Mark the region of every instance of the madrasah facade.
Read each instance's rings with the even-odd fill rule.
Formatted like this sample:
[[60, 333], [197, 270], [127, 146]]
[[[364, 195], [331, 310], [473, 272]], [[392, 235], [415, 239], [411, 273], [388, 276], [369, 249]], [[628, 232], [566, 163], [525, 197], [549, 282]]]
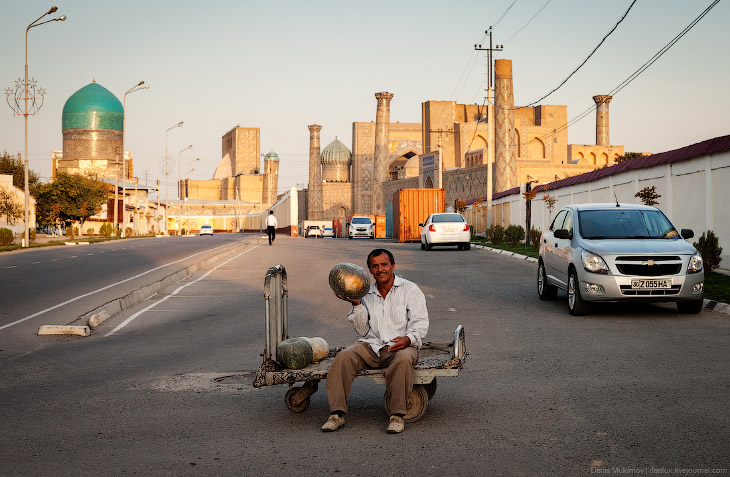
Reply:
[[447, 206], [455, 204], [457, 199], [468, 201], [486, 197], [488, 176], [488, 147], [495, 151], [491, 177], [493, 193], [504, 192], [527, 182], [546, 183], [591, 171], [614, 163], [614, 159], [624, 154], [624, 147], [610, 144], [608, 107], [611, 96], [600, 95], [593, 98], [597, 105], [596, 124], [596, 144], [584, 145], [569, 144], [567, 130], [567, 105], [540, 105], [532, 107], [515, 107], [511, 60], [495, 60], [495, 95], [493, 133], [493, 144], [489, 144], [489, 116], [486, 107], [431, 100], [421, 104], [421, 123], [393, 123], [390, 119], [390, 104], [395, 95], [387, 92], [376, 93], [376, 116], [374, 122], [354, 122], [352, 132], [352, 152], [337, 138], [322, 149], [320, 143], [323, 126], [316, 124], [309, 125], [309, 183], [306, 212], [308, 220], [334, 220], [357, 214], [383, 215], [394, 192], [402, 188], [445, 188]]

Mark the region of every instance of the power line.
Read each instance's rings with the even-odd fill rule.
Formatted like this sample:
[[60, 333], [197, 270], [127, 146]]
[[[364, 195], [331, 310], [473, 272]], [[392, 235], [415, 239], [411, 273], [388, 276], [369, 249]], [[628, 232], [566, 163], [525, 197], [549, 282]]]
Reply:
[[512, 7], [516, 4], [517, 0], [514, 0], [512, 3], [498, 19], [491, 27], [496, 27], [506, 15]]
[[551, 1], [552, 0], [548, 0], [530, 19], [530, 20], [511, 36], [504, 42], [507, 43], [528, 26], [534, 19], [540, 13], [544, 10]]
[[638, 0], [633, 0], [629, 7], [623, 15], [610, 31], [608, 32], [588, 56], [557, 86], [552, 90], [540, 98], [528, 104], [527, 107], [535, 105], [549, 96], [560, 88], [587, 62], [605, 41], [617, 28], [621, 22], [625, 19], [629, 12], [636, 2]]

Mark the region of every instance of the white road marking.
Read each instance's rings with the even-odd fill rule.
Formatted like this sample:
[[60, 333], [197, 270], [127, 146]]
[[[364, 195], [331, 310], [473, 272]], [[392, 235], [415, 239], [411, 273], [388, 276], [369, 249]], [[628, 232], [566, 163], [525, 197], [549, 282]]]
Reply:
[[16, 266], [6, 266], [5, 268], [7, 269], [16, 268], [18, 267]]
[[107, 337], [112, 335], [125, 327], [134, 320], [149, 310], [171, 298], [187, 287], [204, 279], [219, 268], [225, 265], [241, 256], [259, 246], [261, 244], [258, 244], [221, 263], [210, 270], [200, 277], [179, 287], [170, 294], [153, 303], [136, 313], [132, 315], [104, 336]]
[[[127, 282], [136, 279], [145, 275], [166, 267], [172, 265], [185, 261], [195, 256], [215, 250], [226, 246], [229, 244], [225, 244], [218, 247], [196, 253], [179, 260], [162, 265], [146, 271], [134, 276], [111, 284], [93, 291], [75, 297], [58, 304], [2, 326], [0, 326], [0, 330], [13, 326], [64, 306], [68, 304]], [[17, 266], [5, 267], [8, 268], [14, 268]]]
[[37, 261], [36, 262], [32, 262], [32, 264], [40, 264], [43, 262]]

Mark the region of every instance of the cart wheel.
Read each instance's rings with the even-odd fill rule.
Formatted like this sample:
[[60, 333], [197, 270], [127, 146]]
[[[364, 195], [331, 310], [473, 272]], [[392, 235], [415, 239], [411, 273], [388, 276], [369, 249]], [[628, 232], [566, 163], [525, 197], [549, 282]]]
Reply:
[[[428, 394], [424, 385], [414, 385], [413, 389], [409, 397], [407, 410], [404, 419], [405, 422], [410, 423], [415, 422], [425, 415], [428, 405]], [[390, 395], [387, 391], [384, 395], [384, 408], [387, 414], [390, 415], [389, 402]]]
[[285, 403], [287, 407], [291, 412], [296, 413], [302, 413], [309, 407], [310, 403], [310, 397], [308, 396], [300, 401], [298, 404], [295, 404], [296, 400], [296, 395], [301, 389], [301, 387], [293, 387], [287, 391], [285, 397]]
[[426, 384], [424, 385], [426, 389], [429, 401], [432, 399], [436, 392], [437, 388], [437, 380], [435, 376], [431, 382], [431, 383]]

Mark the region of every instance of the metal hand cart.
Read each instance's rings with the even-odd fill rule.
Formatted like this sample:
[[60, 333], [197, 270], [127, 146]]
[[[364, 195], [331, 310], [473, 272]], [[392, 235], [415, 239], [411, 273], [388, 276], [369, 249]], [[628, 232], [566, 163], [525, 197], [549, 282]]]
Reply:
[[[311, 395], [317, 391], [320, 380], [325, 379], [335, 355], [344, 348], [330, 349], [328, 356], [321, 361], [297, 370], [284, 368], [276, 359], [278, 343], [288, 338], [287, 298], [288, 294], [286, 271], [282, 264], [268, 269], [265, 279], [264, 292], [266, 307], [266, 341], [263, 356], [263, 363], [256, 375], [253, 384], [254, 388], [287, 383], [290, 387], [285, 396], [285, 404], [290, 411], [297, 413], [303, 412], [309, 407]], [[415, 380], [413, 390], [409, 398], [407, 412], [404, 418], [406, 422], [414, 422], [425, 415], [429, 400], [433, 398], [437, 387], [437, 377], [446, 376], [457, 376], [466, 359], [465, 333], [463, 326], [459, 324], [454, 332], [454, 340], [450, 343], [424, 343], [419, 353], [419, 360], [415, 368]], [[382, 369], [359, 371], [357, 378], [364, 377], [373, 379], [377, 384], [385, 384], [385, 378]], [[384, 409], [390, 415], [388, 404], [389, 397], [387, 391], [384, 396]], [[302, 382], [302, 386], [293, 386], [298, 382]]]

